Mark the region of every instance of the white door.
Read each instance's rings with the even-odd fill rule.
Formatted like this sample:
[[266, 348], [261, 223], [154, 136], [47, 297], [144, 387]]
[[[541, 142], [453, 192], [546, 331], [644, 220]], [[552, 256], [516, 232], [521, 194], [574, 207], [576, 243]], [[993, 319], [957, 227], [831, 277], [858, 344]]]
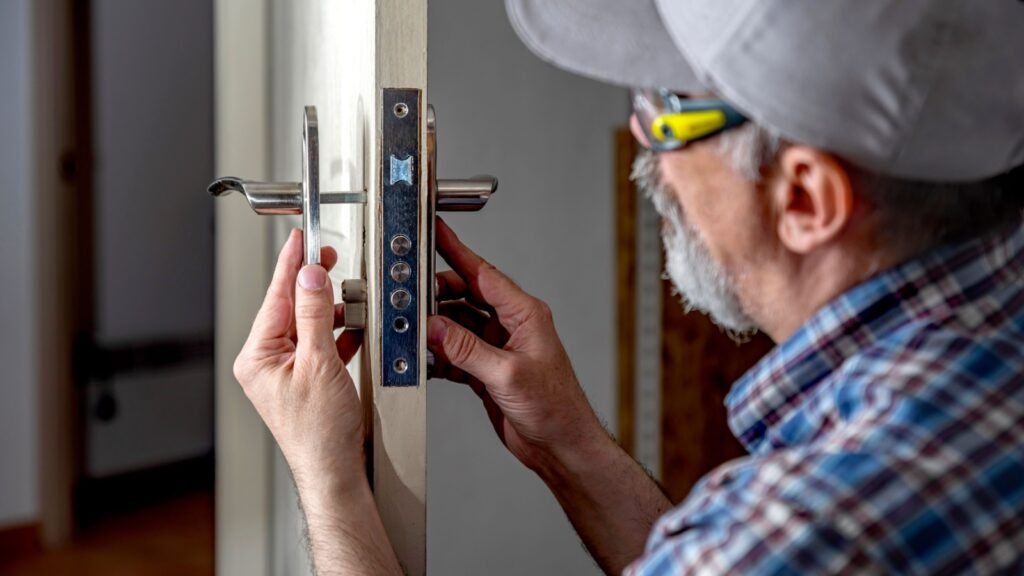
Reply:
[[[303, 107], [316, 106], [319, 115], [320, 190], [368, 192], [366, 206], [322, 206], [322, 242], [337, 249], [340, 261], [332, 273], [338, 302], [342, 279], [367, 279], [367, 318], [365, 347], [349, 368], [360, 387], [372, 435], [372, 481], [385, 526], [407, 573], [425, 573], [426, 388], [425, 317], [427, 266], [427, 178], [417, 170], [425, 166], [427, 101], [426, 63], [427, 27], [426, 0], [218, 0], [216, 6], [216, 55], [217, 173], [261, 180], [299, 181]], [[286, 464], [230, 373], [233, 359], [242, 345], [264, 293], [276, 254], [290, 228], [302, 225], [298, 216], [256, 216], [238, 197], [217, 201], [217, 570], [222, 575], [294, 574], [309, 573], [296, 498]], [[411, 219], [404, 217], [414, 249], [408, 257], [416, 273], [412, 304], [405, 313], [410, 324], [402, 344], [382, 344], [393, 320], [383, 308], [381, 294], [390, 288], [381, 272], [386, 255], [383, 241], [395, 233], [382, 178], [382, 145], [387, 148], [397, 107], [389, 89], [402, 89], [403, 119], [413, 121], [420, 151], [415, 156], [412, 194], [422, 207]], [[389, 346], [406, 347], [401, 371], [390, 371], [399, 361]]]

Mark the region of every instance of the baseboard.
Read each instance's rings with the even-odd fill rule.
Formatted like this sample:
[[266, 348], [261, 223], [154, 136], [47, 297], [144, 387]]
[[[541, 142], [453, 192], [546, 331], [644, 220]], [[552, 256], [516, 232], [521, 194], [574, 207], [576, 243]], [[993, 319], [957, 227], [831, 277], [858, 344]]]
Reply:
[[21, 556], [37, 553], [41, 550], [40, 525], [36, 523], [24, 523], [0, 528], [0, 558], [7, 560], [12, 560]]
[[214, 490], [214, 458], [212, 452], [200, 457], [150, 468], [97, 479], [84, 478], [79, 481], [75, 489], [76, 524], [79, 529], [84, 529], [104, 519], [136, 510], [186, 494]]

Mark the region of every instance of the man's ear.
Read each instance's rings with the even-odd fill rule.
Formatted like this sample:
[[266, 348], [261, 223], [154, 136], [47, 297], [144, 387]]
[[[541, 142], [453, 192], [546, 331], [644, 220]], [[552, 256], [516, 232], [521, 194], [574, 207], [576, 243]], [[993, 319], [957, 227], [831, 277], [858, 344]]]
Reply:
[[781, 242], [787, 249], [800, 254], [806, 254], [836, 238], [850, 221], [854, 207], [854, 195], [849, 174], [842, 162], [831, 154], [806, 146], [792, 145], [787, 147], [780, 153], [777, 176], [771, 187], [773, 210], [777, 218], [777, 231]]

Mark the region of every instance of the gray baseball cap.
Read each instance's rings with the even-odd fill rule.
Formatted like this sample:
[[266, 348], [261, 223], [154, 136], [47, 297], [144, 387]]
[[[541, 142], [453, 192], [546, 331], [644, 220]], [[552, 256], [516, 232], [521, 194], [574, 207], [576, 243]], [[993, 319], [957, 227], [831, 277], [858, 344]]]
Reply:
[[1024, 163], [1024, 3], [1020, 0], [505, 0], [510, 20], [525, 44], [542, 59], [573, 72], [615, 84], [718, 94], [752, 119], [793, 141], [831, 151], [861, 166], [890, 176], [929, 181], [972, 181], [998, 175]]

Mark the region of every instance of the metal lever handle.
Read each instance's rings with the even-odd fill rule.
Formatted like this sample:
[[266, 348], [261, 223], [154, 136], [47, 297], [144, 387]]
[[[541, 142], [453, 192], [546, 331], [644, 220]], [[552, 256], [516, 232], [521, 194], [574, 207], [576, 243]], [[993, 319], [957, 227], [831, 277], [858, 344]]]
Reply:
[[454, 212], [478, 211], [486, 205], [492, 194], [496, 192], [498, 185], [497, 179], [492, 176], [479, 176], [469, 179], [457, 179], [437, 180], [437, 211]]
[[[264, 182], [245, 180], [235, 177], [222, 177], [209, 184], [208, 191], [211, 195], [219, 197], [235, 191], [244, 195], [254, 212], [263, 215], [297, 215], [303, 213], [301, 182]], [[366, 192], [320, 192], [320, 204], [364, 204], [366, 200]]]
[[437, 125], [436, 116], [433, 106], [428, 106], [427, 115], [427, 151], [429, 196], [432, 210], [436, 212], [469, 212], [478, 211], [485, 206], [497, 189], [499, 183], [495, 177], [487, 175], [478, 176], [468, 179], [441, 179], [437, 178], [436, 159], [436, 137]]
[[315, 106], [306, 106], [304, 110], [302, 140], [302, 182], [264, 182], [245, 180], [235, 177], [218, 178], [207, 189], [210, 194], [219, 197], [235, 190], [245, 196], [252, 209], [259, 214], [299, 214], [303, 215], [304, 263], [309, 264], [320, 264], [320, 208], [321, 204], [354, 203], [366, 203], [366, 192], [321, 192], [319, 185], [319, 145], [317, 112]]

